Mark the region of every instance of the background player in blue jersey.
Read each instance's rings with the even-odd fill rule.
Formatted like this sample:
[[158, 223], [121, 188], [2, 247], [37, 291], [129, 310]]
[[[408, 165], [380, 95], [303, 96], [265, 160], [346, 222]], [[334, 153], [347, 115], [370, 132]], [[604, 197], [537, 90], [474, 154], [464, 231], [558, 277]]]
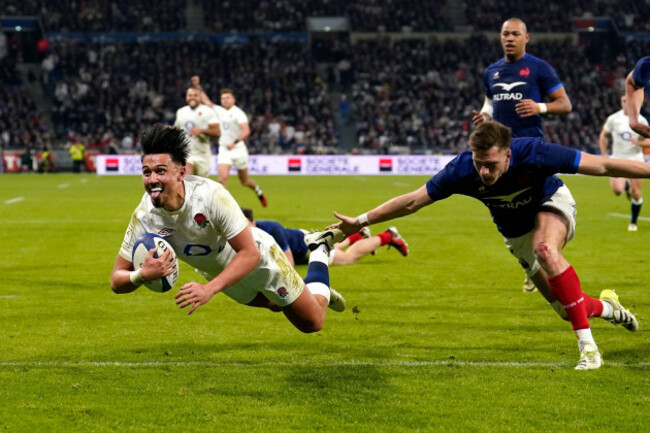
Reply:
[[[473, 122], [477, 125], [487, 120], [494, 119], [513, 129], [513, 137], [543, 137], [541, 126], [541, 114], [566, 114], [572, 111], [571, 103], [563, 86], [553, 68], [545, 61], [526, 53], [526, 45], [530, 39], [525, 22], [518, 18], [510, 18], [503, 23], [501, 30], [501, 42], [504, 52], [504, 57], [487, 68], [484, 74], [485, 102], [480, 112], [473, 111]], [[544, 97], [548, 97], [551, 102], [543, 103]]]
[[589, 327], [588, 317], [600, 317], [634, 332], [639, 328], [636, 318], [619, 303], [617, 295], [611, 290], [602, 291], [600, 300], [590, 297], [583, 292], [576, 272], [562, 254], [562, 249], [574, 235], [576, 207], [569, 190], [555, 173], [580, 173], [585, 175], [636, 178], [650, 178], [650, 164], [637, 161], [604, 158], [546, 142], [539, 138], [526, 138], [512, 139], [510, 129], [497, 122], [483, 122], [469, 137], [470, 150], [463, 152], [417, 190], [394, 198], [356, 218], [334, 213], [341, 221], [332, 227], [338, 227], [346, 234], [355, 233], [362, 227], [408, 215], [427, 205], [457, 193], [477, 198], [489, 208], [497, 228], [504, 237], [512, 252], [537, 285], [541, 293], [559, 314], [569, 320], [578, 337], [580, 361], [576, 369], [597, 369], [603, 362]]
[[[370, 230], [365, 228], [357, 233], [351, 235], [342, 241], [334, 244], [334, 248], [330, 251], [329, 264], [340, 265], [353, 264], [366, 255], [373, 254], [376, 249], [384, 245], [397, 249], [403, 256], [407, 256], [409, 251], [408, 245], [395, 227], [391, 227], [385, 231], [375, 236], [370, 236]], [[253, 212], [250, 208], [241, 208], [244, 214], [252, 225], [270, 234], [285, 253], [292, 265], [308, 263], [309, 251], [305, 242], [305, 236], [310, 232], [300, 229], [286, 228], [277, 222], [268, 220], [255, 220]]]
[[[485, 102], [480, 113], [473, 110], [473, 123], [477, 125], [492, 118], [511, 128], [513, 137], [544, 137], [541, 119], [541, 114], [568, 114], [572, 109], [572, 105], [563, 86], [553, 68], [545, 61], [526, 53], [526, 45], [530, 38], [526, 25], [520, 18], [510, 18], [503, 23], [500, 36], [504, 53], [504, 57], [487, 68], [484, 73]], [[526, 277], [523, 287], [524, 292], [535, 292], [535, 285], [531, 279]], [[551, 100], [547, 103], [543, 102], [545, 95]]]
[[646, 124], [640, 123], [639, 118], [640, 111], [644, 100], [644, 93], [650, 95], [650, 55], [640, 59], [636, 64], [632, 72], [627, 76], [626, 83], [627, 112], [629, 119], [629, 124], [632, 129], [639, 134], [650, 139], [650, 127]]

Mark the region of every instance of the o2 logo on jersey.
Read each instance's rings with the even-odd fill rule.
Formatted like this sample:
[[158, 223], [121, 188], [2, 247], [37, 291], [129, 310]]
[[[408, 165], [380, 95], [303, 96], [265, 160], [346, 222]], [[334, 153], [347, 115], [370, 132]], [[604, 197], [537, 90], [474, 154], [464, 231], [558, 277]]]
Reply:
[[205, 256], [211, 253], [212, 249], [207, 245], [195, 244], [187, 244], [183, 251], [184, 255], [189, 256]]
[[186, 131], [188, 132], [197, 125], [192, 121], [186, 121], [184, 125]]
[[226, 131], [231, 129], [230, 125], [229, 124], [224, 122], [224, 123], [221, 124], [221, 129], [226, 130]]
[[620, 134], [621, 139], [625, 141], [631, 141], [632, 135], [629, 131], [625, 131]]

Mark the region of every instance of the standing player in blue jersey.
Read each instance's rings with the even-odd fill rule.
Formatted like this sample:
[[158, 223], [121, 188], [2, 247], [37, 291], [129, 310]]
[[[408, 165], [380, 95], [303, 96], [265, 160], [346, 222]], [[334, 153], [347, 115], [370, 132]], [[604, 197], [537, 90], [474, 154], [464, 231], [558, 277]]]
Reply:
[[626, 85], [627, 112], [629, 119], [629, 125], [633, 131], [645, 137], [650, 138], [650, 127], [646, 124], [641, 123], [639, 120], [640, 111], [644, 100], [644, 93], [650, 95], [650, 55], [640, 59], [636, 64], [632, 72], [627, 76]]
[[[503, 23], [500, 36], [504, 57], [486, 69], [484, 75], [485, 101], [480, 113], [473, 109], [473, 123], [477, 125], [485, 121], [493, 119], [511, 128], [513, 137], [543, 137], [541, 114], [566, 114], [572, 111], [571, 103], [563, 86], [553, 68], [545, 61], [526, 53], [526, 45], [530, 39], [526, 25], [520, 18], [510, 18]], [[523, 292], [531, 292], [535, 290], [535, 284], [527, 277], [523, 286]], [[546, 103], [542, 102], [546, 96], [551, 100]]]
[[638, 330], [638, 323], [635, 317], [619, 303], [614, 290], [604, 290], [598, 300], [583, 293], [576, 271], [562, 255], [562, 249], [575, 233], [576, 206], [569, 190], [555, 173], [578, 173], [586, 175], [634, 178], [650, 178], [650, 164], [637, 161], [604, 158], [543, 141], [539, 138], [524, 138], [512, 139], [510, 129], [497, 122], [482, 122], [469, 136], [470, 150], [463, 152], [417, 190], [394, 198], [368, 212], [352, 217], [334, 213], [341, 221], [331, 227], [338, 227], [346, 234], [356, 233], [363, 227], [411, 214], [423, 207], [455, 194], [473, 197], [484, 203], [490, 210], [494, 222], [515, 256], [536, 284], [542, 294], [559, 315], [570, 321], [578, 339], [580, 359], [576, 369], [582, 370], [599, 368], [603, 362], [590, 330], [588, 317], [599, 317], [632, 331]]

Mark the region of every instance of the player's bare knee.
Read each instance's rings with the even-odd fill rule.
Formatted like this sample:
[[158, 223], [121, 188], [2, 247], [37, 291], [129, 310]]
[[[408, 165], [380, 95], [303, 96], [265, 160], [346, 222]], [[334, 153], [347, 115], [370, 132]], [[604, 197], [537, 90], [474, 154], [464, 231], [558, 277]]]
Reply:
[[547, 269], [553, 264], [557, 262], [559, 258], [559, 251], [551, 246], [549, 246], [546, 242], [542, 241], [537, 243], [534, 247], [534, 253], [536, 258], [543, 268]]
[[297, 328], [302, 332], [307, 334], [310, 333], [314, 333], [319, 331], [322, 329], [324, 322], [324, 318], [312, 318], [305, 321], [299, 326]]

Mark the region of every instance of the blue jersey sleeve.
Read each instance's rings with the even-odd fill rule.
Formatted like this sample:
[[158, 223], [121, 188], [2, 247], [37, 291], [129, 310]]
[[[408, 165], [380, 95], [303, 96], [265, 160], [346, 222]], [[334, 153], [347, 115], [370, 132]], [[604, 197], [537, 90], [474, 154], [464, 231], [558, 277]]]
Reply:
[[646, 93], [650, 93], [650, 56], [647, 56], [640, 59], [636, 64], [634, 70], [633, 68], [632, 76], [635, 86], [645, 88]]
[[426, 186], [427, 192], [433, 201], [441, 200], [447, 198], [456, 192], [454, 188], [458, 179], [457, 167], [459, 163], [460, 156], [449, 162], [441, 171], [440, 171], [426, 182]]
[[577, 173], [581, 157], [581, 152], [577, 150], [565, 147], [557, 144], [544, 142], [540, 139], [539, 143], [535, 148], [535, 159], [538, 164], [552, 174], [561, 173], [573, 174]]
[[488, 67], [485, 71], [483, 76], [483, 80], [485, 96], [490, 99], [494, 99], [493, 98], [491, 87], [489, 81], [490, 68]]
[[289, 244], [284, 231], [284, 227], [280, 224], [276, 222], [272, 221], [256, 221], [257, 227], [271, 235], [275, 240], [277, 244], [281, 247], [282, 251], [285, 251], [289, 249]]
[[555, 71], [547, 62], [541, 62], [540, 64], [539, 75], [538, 80], [539, 78], [540, 87], [544, 94], [548, 95], [558, 89], [564, 87], [560, 80]]

